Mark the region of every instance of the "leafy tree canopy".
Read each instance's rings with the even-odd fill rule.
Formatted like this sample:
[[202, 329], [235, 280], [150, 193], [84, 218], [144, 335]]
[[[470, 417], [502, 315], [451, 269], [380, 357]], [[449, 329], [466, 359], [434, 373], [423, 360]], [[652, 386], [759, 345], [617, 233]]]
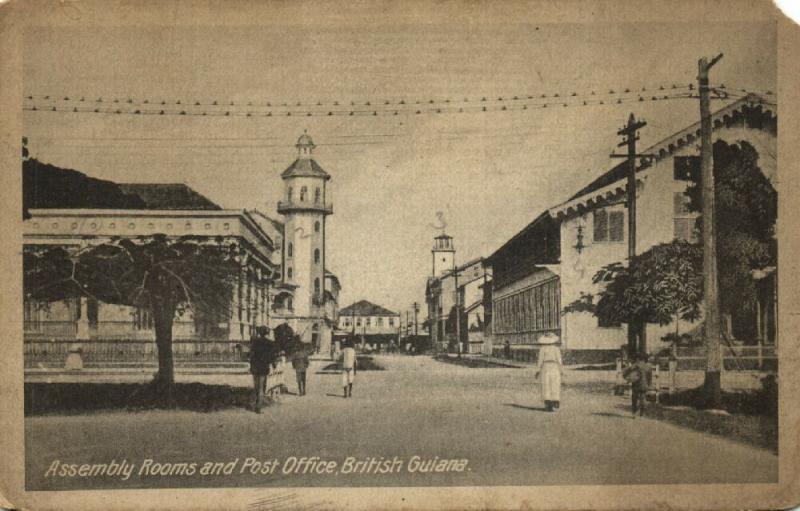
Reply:
[[[714, 145], [715, 207], [716, 222], [717, 262], [719, 276], [720, 304], [722, 310], [735, 315], [745, 315], [754, 310], [757, 296], [752, 270], [776, 265], [777, 251], [774, 228], [777, 217], [777, 192], [758, 165], [759, 155], [756, 149], [746, 141], [740, 141], [737, 145], [718, 140]], [[687, 190], [690, 210], [702, 212], [702, 185], [696, 180]], [[698, 229], [702, 234], [702, 216], [698, 221]]]

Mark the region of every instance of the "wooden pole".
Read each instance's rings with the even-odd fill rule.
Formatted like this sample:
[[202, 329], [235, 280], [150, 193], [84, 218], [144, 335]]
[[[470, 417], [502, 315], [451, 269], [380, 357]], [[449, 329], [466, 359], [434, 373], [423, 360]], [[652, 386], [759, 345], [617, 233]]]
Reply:
[[709, 62], [705, 57], [698, 60], [698, 78], [701, 124], [701, 150], [702, 211], [704, 252], [703, 259], [705, 318], [706, 370], [704, 384], [705, 403], [708, 408], [719, 408], [721, 404], [721, 375], [722, 363], [720, 339], [721, 332], [718, 289], [718, 278], [716, 254], [715, 196], [713, 164], [712, 129], [710, 109], [709, 84], [709, 70], [722, 57], [721, 53]]

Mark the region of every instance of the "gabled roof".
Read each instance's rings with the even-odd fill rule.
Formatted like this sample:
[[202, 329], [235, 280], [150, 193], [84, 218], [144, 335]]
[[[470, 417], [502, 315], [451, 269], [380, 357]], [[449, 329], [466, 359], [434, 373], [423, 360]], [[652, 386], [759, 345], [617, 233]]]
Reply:
[[221, 210], [221, 207], [183, 183], [119, 183], [119, 187], [124, 193], [137, 196], [144, 202], [146, 209], [173, 210]]
[[[765, 129], [774, 133], [777, 128], [777, 112], [774, 104], [755, 94], [749, 94], [736, 101], [711, 113], [712, 130], [716, 130], [738, 122], [745, 122], [749, 125]], [[562, 208], [567, 204], [590, 194], [596, 194], [602, 190], [603, 192], [618, 193], [628, 187], [624, 181], [627, 177], [627, 162], [623, 161], [605, 172], [580, 190], [563, 203], [550, 209], [551, 214]], [[641, 152], [653, 155], [656, 161], [671, 155], [674, 151], [694, 142], [700, 138], [700, 122], [698, 121], [676, 132]], [[644, 163], [636, 170], [637, 174], [651, 167], [650, 163]], [[613, 187], [614, 183], [619, 183], [621, 187]], [[606, 188], [615, 188], [610, 191]]]
[[315, 177], [322, 178], [326, 180], [330, 180], [330, 175], [314, 160], [310, 158], [298, 158], [284, 171], [282, 172], [281, 177], [284, 179], [291, 177]]
[[399, 314], [394, 312], [366, 300], [361, 300], [344, 308], [339, 311], [339, 316], [347, 316], [351, 315], [356, 316], [396, 316]]

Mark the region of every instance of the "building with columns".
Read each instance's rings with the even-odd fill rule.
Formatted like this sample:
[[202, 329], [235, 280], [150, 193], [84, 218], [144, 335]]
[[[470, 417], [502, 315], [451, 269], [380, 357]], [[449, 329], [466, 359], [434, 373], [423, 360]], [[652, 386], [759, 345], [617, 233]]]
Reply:
[[[168, 199], [169, 205], [152, 198], [144, 203], [153, 209], [29, 208], [29, 217], [23, 223], [23, 243], [27, 245], [57, 245], [75, 251], [92, 244], [98, 244], [120, 237], [135, 237], [160, 234], [177, 237], [190, 235], [234, 241], [244, 248], [241, 260], [241, 273], [231, 298], [230, 310], [212, 315], [199, 315], [190, 310], [175, 318], [172, 337], [177, 340], [248, 341], [256, 326], [269, 323], [269, 299], [279, 281], [280, 267], [274, 254], [280, 251], [280, 241], [273, 238], [262, 229], [252, 213], [244, 210], [225, 210], [183, 185], [136, 184], [133, 188], [159, 194]], [[45, 307], [28, 299], [24, 300], [24, 334], [26, 339], [56, 339], [153, 340], [155, 336], [153, 321], [149, 311], [126, 306], [103, 303], [86, 297], [60, 301]], [[188, 202], [175, 199], [182, 194], [203, 198], [198, 202]]]

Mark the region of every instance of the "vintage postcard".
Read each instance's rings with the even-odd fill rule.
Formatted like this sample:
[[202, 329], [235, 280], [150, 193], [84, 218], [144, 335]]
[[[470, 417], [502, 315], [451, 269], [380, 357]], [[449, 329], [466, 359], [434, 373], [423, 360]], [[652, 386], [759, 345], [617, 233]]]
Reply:
[[679, 509], [784, 508], [800, 504], [798, 469], [796, 240], [797, 27], [768, 2], [254, 2], [114, 2], [46, 0], [0, 4], [3, 120], [3, 335], [1, 505], [22, 509]]

